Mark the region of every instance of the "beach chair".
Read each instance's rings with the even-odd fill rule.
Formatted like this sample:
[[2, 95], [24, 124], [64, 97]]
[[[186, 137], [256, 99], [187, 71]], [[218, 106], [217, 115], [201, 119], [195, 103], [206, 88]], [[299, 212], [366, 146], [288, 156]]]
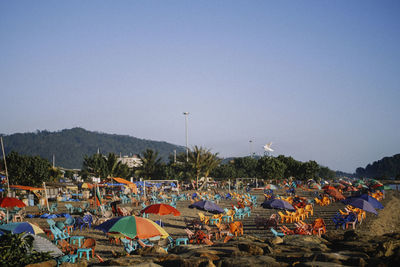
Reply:
[[169, 205], [175, 208], [176, 208], [176, 202], [174, 201], [172, 201]]
[[243, 223], [239, 221], [234, 222], [229, 224], [229, 229], [230, 233], [236, 236], [245, 234], [243, 232]]
[[58, 211], [58, 204], [56, 203], [52, 203], [52, 204], [49, 209], [49, 212], [54, 213]]
[[344, 215], [339, 214], [338, 212], [332, 219], [333, 223], [335, 224], [335, 228], [338, 229], [339, 227], [343, 227], [344, 230], [345, 227], [345, 222], [346, 224], [344, 217], [343, 217]]
[[211, 241], [213, 236], [216, 240], [220, 238], [220, 236], [218, 228], [211, 228], [211, 227], [206, 225], [205, 228], [206, 231], [207, 229], [207, 234], [209, 239], [210, 239]]
[[125, 251], [129, 254], [130, 254], [138, 248], [138, 246], [137, 242], [132, 242], [129, 240], [125, 238], [122, 238], [120, 239], [123, 244], [124, 248]]
[[347, 229], [349, 225], [352, 225], [352, 229], [355, 229], [355, 226], [358, 221], [358, 217], [353, 213], [349, 213], [344, 220], [345, 224], [345, 228]]
[[288, 215], [284, 215], [281, 211], [278, 211], [278, 213], [281, 219], [281, 223], [285, 223], [284, 222], [288, 223], [292, 221], [292, 217]]
[[208, 216], [206, 216], [201, 212], [198, 213], [200, 221], [205, 224], [208, 224], [210, 219], [210, 217]]
[[322, 236], [320, 235], [326, 233], [326, 225], [323, 219], [322, 218], [318, 218], [313, 222], [312, 227], [312, 233], [315, 235]]
[[275, 230], [275, 229], [271, 227], [270, 230], [275, 237], [282, 237], [286, 234], [278, 232]]
[[247, 214], [248, 216], [249, 218], [251, 214], [251, 210], [250, 207], [246, 206], [243, 210], [243, 214]]
[[150, 247], [154, 246], [154, 244], [147, 240], [143, 239], [138, 239], [137, 241], [140, 247], [142, 248], [146, 247]]
[[185, 228], [185, 231], [188, 236], [189, 240], [190, 239], [194, 238], [195, 233], [194, 233], [190, 230], [187, 228]]

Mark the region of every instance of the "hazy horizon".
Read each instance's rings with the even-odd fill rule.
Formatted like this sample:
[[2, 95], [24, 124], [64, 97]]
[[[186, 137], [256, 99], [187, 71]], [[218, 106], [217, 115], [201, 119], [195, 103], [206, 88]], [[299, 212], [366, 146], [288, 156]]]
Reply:
[[265, 143], [273, 142], [274, 156], [281, 154], [290, 155], [301, 161], [313, 160], [334, 170], [354, 172], [357, 167], [364, 167], [369, 163], [400, 152], [400, 107], [398, 103], [400, 96], [400, 1], [200, 1], [97, 1], [0, 1], [0, 86], [2, 94], [1, 132], [7, 134], [45, 130], [54, 131], [76, 127], [108, 133], [123, 134], [145, 139], [157, 140], [185, 146], [185, 125], [184, 110], [189, 112], [189, 146], [200, 145], [208, 148], [224, 157], [250, 155], [250, 139], [253, 153], [262, 154]]

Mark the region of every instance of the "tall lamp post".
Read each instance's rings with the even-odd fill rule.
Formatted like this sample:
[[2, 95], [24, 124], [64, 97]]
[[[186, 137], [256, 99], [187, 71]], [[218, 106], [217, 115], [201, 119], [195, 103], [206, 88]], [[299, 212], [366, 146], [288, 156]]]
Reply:
[[185, 115], [185, 126], [186, 142], [186, 160], [188, 163], [188, 149], [189, 151], [188, 146], [188, 118], [189, 112], [183, 112], [183, 115]]
[[252, 142], [254, 141], [250, 140], [249, 141], [250, 153], [250, 157], [253, 157], [252, 152]]

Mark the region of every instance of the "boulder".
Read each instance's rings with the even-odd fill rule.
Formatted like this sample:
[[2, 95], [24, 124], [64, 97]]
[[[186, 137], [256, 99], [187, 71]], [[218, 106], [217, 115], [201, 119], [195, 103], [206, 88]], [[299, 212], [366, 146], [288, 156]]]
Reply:
[[271, 257], [267, 256], [263, 255], [265, 256], [244, 257], [240, 258], [224, 258], [220, 263], [219, 261], [218, 266], [225, 267], [235, 267], [239, 266], [244, 267], [265, 266], [272, 266], [270, 267], [277, 266], [284, 266], [286, 265], [277, 263], [275, 259]]
[[57, 262], [54, 260], [50, 260], [48, 261], [43, 262], [39, 263], [31, 264], [26, 265], [26, 266], [31, 267], [53, 267], [57, 266]]
[[273, 245], [278, 245], [283, 243], [284, 241], [282, 238], [277, 236], [270, 240], [270, 243]]
[[153, 245], [155, 246], [141, 248], [136, 250], [135, 249], [135, 254], [141, 255], [143, 256], [148, 255], [163, 254], [161, 255], [168, 254], [168, 253], [165, 249], [157, 245]]
[[296, 264], [296, 267], [341, 267], [344, 265], [340, 264], [331, 262], [325, 262], [313, 261], [309, 261], [307, 262], [302, 262], [298, 264]]
[[329, 244], [329, 242], [322, 238], [317, 236], [311, 235], [313, 236], [297, 235], [287, 235], [289, 236], [284, 236], [283, 240], [285, 245], [293, 246], [299, 248], [303, 248], [305, 247], [310, 249], [313, 251], [329, 251], [329, 249], [326, 244]]
[[239, 250], [242, 251], [249, 253], [251, 255], [262, 255], [264, 254], [264, 250], [260, 247], [256, 245], [253, 243], [247, 242], [249, 243], [239, 243], [238, 246]]
[[357, 233], [353, 230], [350, 230], [345, 232], [343, 237], [344, 241], [355, 241], [359, 240], [359, 237]]
[[155, 263], [154, 263], [152, 259], [143, 257], [135, 257], [130, 256], [126, 257], [123, 257], [115, 259], [111, 259], [103, 263], [102, 265], [109, 266], [131, 266], [150, 267], [157, 267], [161, 266]]

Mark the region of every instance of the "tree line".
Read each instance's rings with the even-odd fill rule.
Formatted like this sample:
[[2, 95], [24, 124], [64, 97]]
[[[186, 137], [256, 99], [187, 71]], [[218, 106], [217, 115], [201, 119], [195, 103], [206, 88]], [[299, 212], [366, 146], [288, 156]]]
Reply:
[[367, 178], [387, 179], [391, 178], [400, 179], [400, 154], [397, 154], [390, 157], [385, 157], [380, 160], [376, 161], [371, 164], [369, 164], [364, 168], [360, 167], [356, 169], [356, 176], [362, 178], [366, 177]]
[[[320, 165], [314, 161], [303, 162], [281, 155], [277, 157], [265, 156], [258, 158], [248, 157], [234, 158], [225, 164], [221, 163], [222, 159], [218, 157], [218, 153], [213, 153], [208, 149], [201, 147], [195, 146], [187, 152], [180, 152], [176, 156], [170, 155], [167, 162], [163, 162], [157, 151], [147, 149], [138, 155], [143, 165], [135, 168], [130, 168], [119, 161], [117, 155], [113, 153], [104, 154], [98, 153], [85, 156], [79, 174], [84, 180], [94, 176], [104, 179], [108, 177], [134, 178], [136, 179], [143, 178], [147, 180], [174, 179], [184, 181], [197, 180], [203, 177], [212, 177], [216, 179], [241, 178], [281, 179], [292, 177], [300, 180], [324, 178], [331, 179], [335, 177], [335, 172], [326, 167]], [[62, 176], [61, 170], [52, 167], [49, 161], [38, 156], [21, 155], [16, 152], [12, 152], [6, 156], [8, 167], [8, 172], [12, 184], [37, 186], [47, 181], [54, 181]], [[69, 170], [64, 172], [64, 177], [72, 178], [74, 173]]]

